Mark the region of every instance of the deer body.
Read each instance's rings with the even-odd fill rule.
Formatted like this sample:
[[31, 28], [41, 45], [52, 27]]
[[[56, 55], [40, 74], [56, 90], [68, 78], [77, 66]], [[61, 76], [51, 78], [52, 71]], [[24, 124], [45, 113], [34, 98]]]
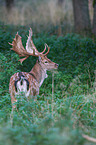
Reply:
[[[26, 56], [26, 57], [19, 60], [21, 63], [31, 55], [39, 57], [39, 58], [34, 66], [30, 72], [18, 72], [13, 75], [12, 76], [10, 80], [9, 86], [9, 90], [11, 97], [12, 107], [14, 108], [17, 106], [13, 105], [17, 100], [16, 99], [16, 95], [20, 95], [21, 92], [23, 92], [24, 96], [28, 97], [27, 98], [35, 96], [39, 94], [39, 89], [43, 82], [46, 77], [47, 79], [47, 70], [51, 70], [56, 69], [58, 68], [58, 64], [57, 64], [53, 62], [49, 59], [48, 59], [46, 55], [49, 53], [49, 48], [47, 44], [46, 43], [45, 48], [43, 52], [39, 53], [32, 41], [31, 38], [32, 34], [32, 30], [30, 28], [29, 32], [29, 36], [26, 45], [26, 50], [24, 49], [21, 41], [21, 37], [17, 33], [14, 40], [13, 41], [11, 45], [13, 46], [12, 50], [14, 50], [20, 56]], [[44, 54], [45, 50], [47, 45], [48, 49], [47, 53]]]

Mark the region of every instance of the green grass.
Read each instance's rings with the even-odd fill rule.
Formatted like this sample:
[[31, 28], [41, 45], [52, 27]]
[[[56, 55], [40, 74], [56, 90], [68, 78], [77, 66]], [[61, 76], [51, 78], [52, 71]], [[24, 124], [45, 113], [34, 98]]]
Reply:
[[22, 65], [18, 62], [19, 57], [14, 52], [10, 51], [10, 46], [7, 42], [11, 42], [15, 35], [18, 30], [23, 40], [23, 45], [25, 46], [28, 33], [28, 27], [23, 27], [5, 26], [1, 25], [0, 34], [0, 89], [0, 145], [37, 145], [92, 145], [96, 144], [86, 140], [82, 137], [82, 133], [90, 136], [96, 138], [96, 43], [90, 38], [71, 33], [61, 37], [57, 37], [56, 35], [50, 35], [50, 33], [43, 33], [37, 34], [35, 30], [33, 38], [35, 44], [39, 51], [42, 51], [44, 48], [44, 43], [46, 43], [51, 47], [50, 52], [48, 56], [51, 60], [59, 64], [58, 72], [54, 73], [54, 94], [52, 94], [52, 73], [48, 72], [48, 78], [44, 82], [40, 89], [40, 93], [37, 97], [37, 101], [34, 102], [32, 99], [28, 100], [23, 96], [19, 96], [17, 104], [18, 112], [16, 111], [12, 114], [11, 110], [12, 108], [11, 103], [11, 99], [8, 91], [9, 83], [10, 78], [13, 73], [20, 71], [30, 71], [37, 59], [33, 57], [28, 58]]

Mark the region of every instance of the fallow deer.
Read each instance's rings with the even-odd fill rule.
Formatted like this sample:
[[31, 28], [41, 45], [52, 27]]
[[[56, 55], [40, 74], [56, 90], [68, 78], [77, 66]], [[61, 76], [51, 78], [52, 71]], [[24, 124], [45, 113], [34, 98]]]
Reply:
[[[47, 79], [47, 72], [45, 71], [50, 70], [57, 69], [59, 65], [53, 62], [49, 59], [47, 57], [48, 52], [49, 54], [49, 49], [50, 49], [46, 43], [45, 45], [45, 49], [41, 52], [38, 51], [35, 46], [33, 42], [31, 36], [32, 38], [32, 30], [30, 27], [28, 39], [26, 44], [26, 48], [25, 50], [22, 44], [21, 38], [18, 34], [18, 31], [12, 43], [13, 44], [9, 43], [13, 48], [10, 49], [14, 51], [20, 56], [18, 57], [26, 57], [19, 60], [21, 63], [30, 56], [34, 56], [39, 57], [39, 58], [34, 66], [31, 70], [30, 72], [18, 72], [11, 76], [9, 86], [9, 90], [11, 97], [12, 107], [12, 111], [16, 106], [14, 104], [16, 101], [17, 103], [16, 95], [20, 95], [20, 92], [23, 92], [26, 97], [32, 96], [31, 97], [35, 96], [39, 94], [39, 89], [43, 82], [46, 77]], [[47, 46], [48, 50], [45, 54], [46, 48]]]

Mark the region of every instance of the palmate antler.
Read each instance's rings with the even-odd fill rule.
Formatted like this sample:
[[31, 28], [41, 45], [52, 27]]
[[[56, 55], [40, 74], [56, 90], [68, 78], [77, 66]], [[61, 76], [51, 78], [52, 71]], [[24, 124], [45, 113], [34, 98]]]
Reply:
[[[13, 48], [10, 49], [14, 51], [20, 56], [18, 57], [26, 57], [18, 60], [21, 62], [21, 63], [30, 56], [38, 56], [36, 57], [44, 55], [45, 56], [49, 53], [49, 49], [50, 49], [47, 44], [45, 44], [45, 48], [42, 52], [38, 52], [38, 51], [35, 46], [31, 38], [32, 36], [32, 30], [30, 27], [29, 34], [26, 45], [26, 49], [25, 50], [22, 44], [21, 38], [22, 37], [18, 35], [18, 31], [14, 39], [13, 40], [12, 44], [10, 43], [8, 44], [12, 45]], [[48, 51], [44, 54], [44, 53], [46, 50], [46, 45], [48, 47]]]

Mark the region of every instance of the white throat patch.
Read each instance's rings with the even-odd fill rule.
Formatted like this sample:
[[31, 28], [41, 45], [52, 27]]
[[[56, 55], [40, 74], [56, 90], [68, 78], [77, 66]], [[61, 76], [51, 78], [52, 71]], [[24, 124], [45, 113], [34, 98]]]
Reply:
[[44, 79], [48, 77], [46, 70], [47, 69], [43, 70], [42, 75], [41, 81], [40, 81], [39, 86], [39, 88], [42, 84], [44, 80]]

